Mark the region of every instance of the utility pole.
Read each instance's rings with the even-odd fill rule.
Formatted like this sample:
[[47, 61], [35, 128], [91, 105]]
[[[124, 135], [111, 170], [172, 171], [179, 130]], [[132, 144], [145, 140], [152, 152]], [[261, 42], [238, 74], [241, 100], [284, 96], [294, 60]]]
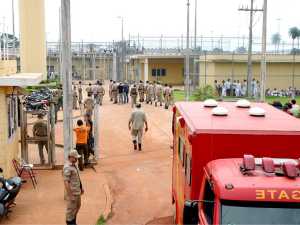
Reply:
[[16, 53], [15, 51], [16, 47], [15, 32], [15, 13], [14, 0], [12, 0], [12, 22], [13, 38], [14, 38], [13, 41], [13, 49], [15, 55]]
[[263, 9], [254, 9], [254, 0], [251, 0], [250, 9], [247, 7], [242, 7], [238, 10], [241, 11], [250, 12], [250, 19], [249, 34], [248, 53], [248, 62], [247, 81], [247, 96], [250, 97], [252, 92], [251, 87], [251, 82], [253, 77], [252, 58], [252, 51], [253, 33], [253, 16], [254, 12], [261, 11], [263, 11]]
[[266, 81], [267, 72], [266, 57], [266, 50], [267, 32], [267, 0], [264, 0], [263, 13], [263, 22], [262, 41], [262, 46], [261, 65], [261, 86], [260, 91], [261, 91], [260, 95], [261, 97], [261, 101], [264, 102], [265, 100]]
[[191, 1], [187, 0], [187, 30], [186, 45], [186, 49], [185, 70], [185, 100], [188, 101], [189, 101], [190, 93], [190, 46], [189, 48], [190, 37], [189, 30], [190, 26], [189, 22], [190, 24], [190, 2]]
[[[196, 54], [197, 50], [197, 7], [198, 9], [197, 4], [198, 0], [195, 0], [195, 19], [194, 24], [195, 22], [194, 35], [194, 47], [195, 53], [193, 53], [197, 56], [199, 54]], [[194, 58], [194, 70], [193, 68], [194, 72], [193, 86], [193, 90], [195, 90], [196, 86], [199, 83], [199, 79], [197, 71], [197, 64], [195, 60], [195, 56]], [[199, 56], [197, 59], [198, 61], [200, 58], [200, 53]]]
[[61, 68], [63, 79], [63, 107], [64, 111], [63, 115], [64, 129], [64, 154], [66, 160], [68, 158], [68, 154], [73, 147], [73, 134], [72, 127], [73, 129], [72, 112], [72, 70], [71, 35], [71, 25], [70, 4], [70, 0], [61, 0], [61, 30], [62, 34], [61, 35], [62, 50]]

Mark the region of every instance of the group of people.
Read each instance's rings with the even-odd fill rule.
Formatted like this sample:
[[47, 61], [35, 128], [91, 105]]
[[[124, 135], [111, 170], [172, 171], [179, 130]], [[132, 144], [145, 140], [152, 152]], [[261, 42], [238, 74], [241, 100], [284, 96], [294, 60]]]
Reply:
[[283, 105], [280, 101], [275, 101], [271, 104], [276, 108], [282, 110], [287, 113], [297, 118], [300, 118], [300, 106], [298, 105], [296, 100], [294, 99], [289, 102]]
[[105, 94], [105, 90], [102, 83], [103, 82], [97, 81], [96, 84], [92, 85], [92, 83], [89, 83], [85, 90], [87, 95], [87, 97], [83, 102], [83, 88], [82, 83], [80, 80], [78, 86], [74, 85], [73, 86], [73, 109], [76, 110], [78, 109], [78, 105], [80, 106], [83, 104], [85, 106], [88, 104], [85, 104], [90, 102], [86, 100], [89, 99], [93, 99], [93, 102], [96, 104], [102, 105], [103, 103], [103, 98]]
[[300, 90], [295, 89], [291, 87], [287, 88], [289, 89], [281, 89], [281, 90], [276, 88], [272, 89], [267, 89], [266, 92], [266, 96], [279, 97], [290, 97], [299, 96], [300, 94]]
[[134, 83], [130, 86], [127, 82], [121, 83], [123, 82], [117, 83], [116, 81], [110, 80], [109, 89], [109, 94], [110, 100], [115, 104], [125, 104], [129, 103], [129, 96], [131, 100], [131, 104], [132, 108], [138, 103], [154, 104], [157, 108], [157, 106], [164, 106], [167, 110], [173, 102], [173, 89], [171, 85], [166, 84], [164, 85], [159, 82], [153, 81], [155, 82], [146, 81], [145, 84], [142, 80], [138, 83]]
[[[221, 83], [216, 80], [215, 79], [214, 84], [216, 92], [219, 97], [243, 97], [247, 95], [247, 80], [243, 80], [241, 83], [239, 80], [234, 80], [228, 79], [225, 81], [224, 79]], [[258, 98], [260, 94], [260, 83], [258, 80], [254, 79], [251, 82], [251, 97], [256, 98]]]

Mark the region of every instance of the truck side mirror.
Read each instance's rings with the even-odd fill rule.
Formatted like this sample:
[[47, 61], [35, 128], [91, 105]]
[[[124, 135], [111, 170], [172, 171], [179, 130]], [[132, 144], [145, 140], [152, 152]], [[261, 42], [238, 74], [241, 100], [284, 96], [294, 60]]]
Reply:
[[199, 220], [198, 213], [198, 202], [194, 201], [185, 201], [184, 207], [183, 218], [183, 224], [186, 225], [198, 225]]

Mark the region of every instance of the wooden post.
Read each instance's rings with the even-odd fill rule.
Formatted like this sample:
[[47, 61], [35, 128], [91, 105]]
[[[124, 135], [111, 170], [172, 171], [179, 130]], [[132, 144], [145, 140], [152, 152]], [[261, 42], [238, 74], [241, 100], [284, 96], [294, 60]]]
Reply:
[[55, 104], [52, 102], [51, 101], [50, 108], [50, 123], [51, 127], [50, 136], [51, 143], [50, 145], [49, 152], [51, 156], [51, 160], [50, 165], [52, 168], [55, 167], [56, 163], [55, 146]]
[[25, 163], [28, 163], [28, 159], [26, 159], [26, 130], [25, 125], [26, 127], [26, 122], [25, 118], [26, 114], [24, 111], [24, 104], [25, 103], [21, 102], [20, 107], [21, 107], [20, 114], [21, 136], [21, 158], [27, 162]]

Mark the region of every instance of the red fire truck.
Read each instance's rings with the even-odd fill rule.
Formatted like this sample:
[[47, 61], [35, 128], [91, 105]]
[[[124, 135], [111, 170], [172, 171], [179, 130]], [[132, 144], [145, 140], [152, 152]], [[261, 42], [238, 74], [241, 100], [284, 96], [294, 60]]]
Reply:
[[[254, 209], [262, 208], [266, 209], [266, 216], [269, 209], [270, 202], [276, 202], [275, 208], [293, 208], [299, 213], [298, 209], [293, 203], [299, 201], [300, 184], [298, 179], [298, 189], [295, 180], [292, 181], [286, 177], [280, 177], [276, 175], [280, 166], [275, 163], [273, 167], [276, 168], [276, 172], [268, 173], [263, 170], [252, 170], [254, 174], [258, 173], [258, 176], [249, 176], [241, 172], [243, 167], [240, 158], [245, 154], [249, 154], [259, 158], [267, 157], [278, 158], [289, 158], [298, 159], [300, 155], [300, 120], [295, 118], [264, 103], [252, 103], [251, 107], [260, 109], [259, 114], [250, 115], [249, 108], [236, 107], [236, 103], [219, 103], [221, 114], [214, 115], [215, 108], [207, 107], [201, 102], [184, 102], [175, 104], [173, 119], [174, 146], [173, 159], [172, 197], [176, 207], [176, 224], [189, 224], [194, 216], [189, 216], [192, 208], [199, 205], [199, 214], [197, 213], [200, 224], [252, 224], [250, 220], [245, 219], [245, 223], [233, 217], [232, 222], [222, 219], [227, 217], [225, 212], [235, 207], [236, 211], [231, 213], [239, 214], [239, 210], [244, 210], [243, 206], [252, 205]], [[290, 198], [284, 200], [285, 206], [281, 207], [283, 202], [279, 198], [281, 191], [285, 191]], [[254, 193], [267, 197], [264, 199], [256, 199]], [[258, 222], [254, 220], [253, 224], [266, 224], [263, 219]], [[209, 218], [205, 217], [205, 209], [210, 209]], [[255, 166], [259, 167], [259, 163], [254, 162]], [[211, 194], [207, 199], [205, 193]], [[253, 214], [254, 218], [261, 215]]]

